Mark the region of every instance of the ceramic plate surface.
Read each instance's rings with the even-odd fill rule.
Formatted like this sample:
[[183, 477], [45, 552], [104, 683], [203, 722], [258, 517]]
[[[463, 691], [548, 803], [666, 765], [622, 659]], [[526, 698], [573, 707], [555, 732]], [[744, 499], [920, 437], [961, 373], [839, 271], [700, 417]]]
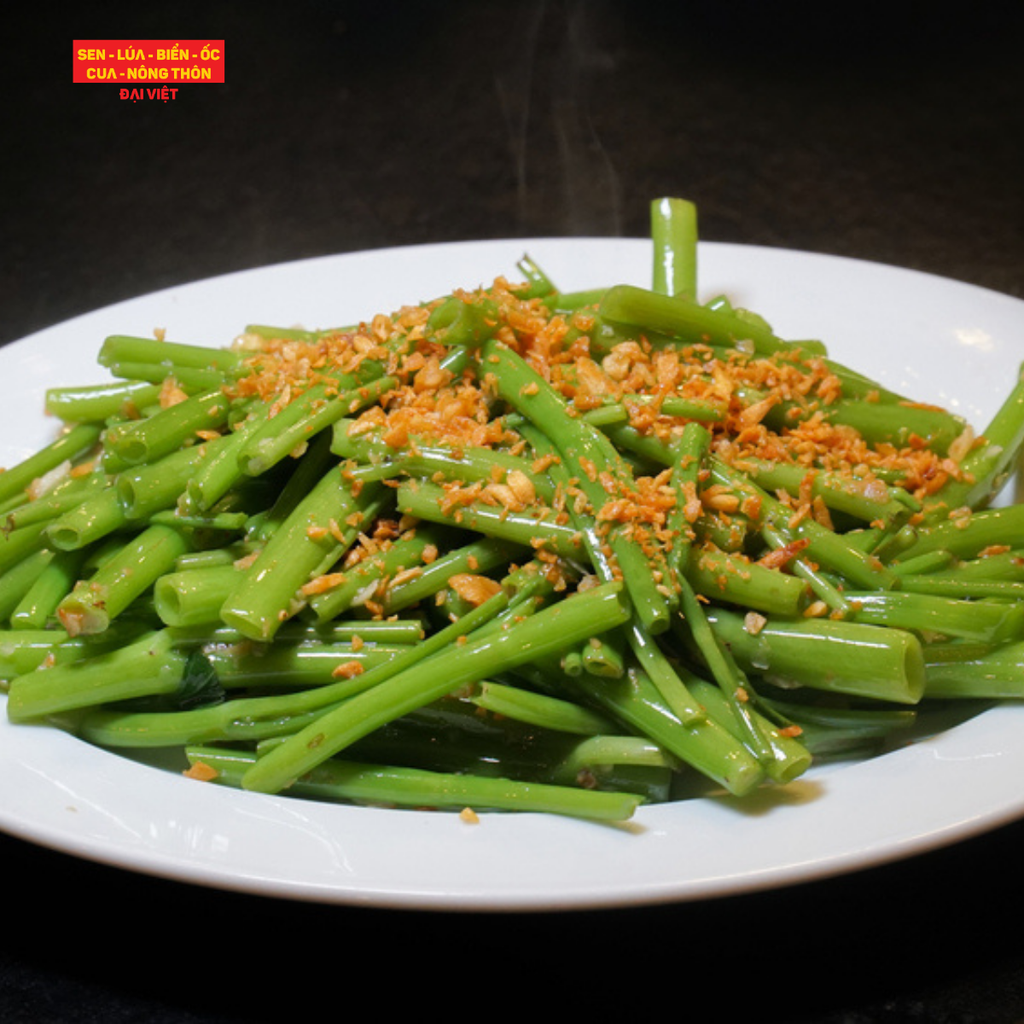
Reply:
[[[734, 895], [860, 869], [964, 839], [1024, 814], [1024, 706], [994, 708], [936, 737], [866, 762], [816, 769], [787, 789], [744, 799], [699, 799], [641, 809], [628, 825], [612, 826], [531, 814], [493, 814], [470, 826], [453, 814], [346, 807], [243, 792], [201, 783], [97, 749], [52, 729], [0, 723], [0, 829], [23, 839], [123, 868], [224, 889], [330, 903], [447, 910], [529, 910], [609, 907]], [[527, 251], [564, 290], [651, 280], [651, 244], [641, 240], [530, 239], [442, 244], [314, 259], [231, 275], [164, 291], [87, 314], [0, 349], [0, 464], [10, 465], [50, 440], [54, 425], [41, 414], [46, 387], [105, 380], [94, 359], [107, 334], [149, 335], [161, 327], [169, 340], [224, 346], [249, 323], [332, 327], [515, 273], [516, 261]], [[737, 304], [759, 311], [786, 338], [823, 338], [833, 356], [920, 400], [946, 405], [982, 429], [1007, 392], [1024, 352], [1024, 302], [983, 289], [887, 266], [799, 252], [705, 243], [700, 253], [701, 298], [725, 293]]]

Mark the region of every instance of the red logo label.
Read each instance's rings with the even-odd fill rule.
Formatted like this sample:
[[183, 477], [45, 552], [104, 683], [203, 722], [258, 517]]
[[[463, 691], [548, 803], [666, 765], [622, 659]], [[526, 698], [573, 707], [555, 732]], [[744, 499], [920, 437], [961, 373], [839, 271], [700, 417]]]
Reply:
[[125, 87], [144, 84], [175, 86], [197, 83], [223, 83], [225, 79], [225, 40], [73, 40], [73, 83], [115, 83]]

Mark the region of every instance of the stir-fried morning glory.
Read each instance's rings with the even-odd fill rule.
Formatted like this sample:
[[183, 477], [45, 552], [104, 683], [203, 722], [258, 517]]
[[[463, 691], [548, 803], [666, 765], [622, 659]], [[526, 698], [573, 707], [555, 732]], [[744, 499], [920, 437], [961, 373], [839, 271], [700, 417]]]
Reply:
[[501, 277], [334, 329], [299, 331], [252, 323], [225, 349], [118, 334], [103, 341], [98, 360], [112, 381], [52, 387], [45, 409], [63, 425], [53, 442], [0, 475], [0, 669], [11, 723], [48, 723], [110, 750], [176, 750], [187, 777], [265, 794], [415, 808], [540, 811], [600, 820], [626, 820], [641, 806], [710, 790], [740, 797], [766, 786], [787, 786], [820, 759], [874, 755], [909, 731], [933, 706], [1021, 697], [1024, 653], [1024, 509], [992, 506], [1024, 444], [1024, 383], [1019, 379], [981, 431], [949, 412], [893, 392], [831, 357], [824, 342], [784, 339], [757, 312], [734, 307], [725, 295], [700, 299], [696, 208], [667, 196], [651, 203], [652, 286], [597, 281], [592, 291], [565, 293], [528, 254], [517, 265], [523, 283]]

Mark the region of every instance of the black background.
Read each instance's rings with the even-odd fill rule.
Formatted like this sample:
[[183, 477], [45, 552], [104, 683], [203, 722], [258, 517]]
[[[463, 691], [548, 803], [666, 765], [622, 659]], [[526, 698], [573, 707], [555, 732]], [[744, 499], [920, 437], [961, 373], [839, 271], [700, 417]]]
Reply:
[[[213, 3], [104, 4], [100, 15], [35, 3], [4, 9], [0, 74], [0, 344], [116, 300], [209, 275], [303, 257], [409, 243], [536, 235], [643, 235], [649, 198], [674, 193], [697, 201], [704, 238], [828, 252], [915, 268], [1020, 296], [1024, 285], [1021, 179], [1024, 20], [1014, 4], [806, 4], [689, 2], [349, 2]], [[498, 1011], [688, 1016], [692, 1019], [806, 1022], [1011, 1022], [1024, 1019], [1024, 826], [1015, 824], [948, 849], [849, 876], [767, 893], [675, 906], [542, 915], [449, 915], [294, 904], [135, 876], [0, 836], [0, 881], [5, 886], [0, 962], [0, 1020], [7, 1022], [213, 1022], [308, 1019], [322, 1012], [493, 1016]], [[72, 85], [72, 39], [205, 39], [226, 40], [226, 84], [183, 85], [172, 102], [120, 100], [113, 84]]]

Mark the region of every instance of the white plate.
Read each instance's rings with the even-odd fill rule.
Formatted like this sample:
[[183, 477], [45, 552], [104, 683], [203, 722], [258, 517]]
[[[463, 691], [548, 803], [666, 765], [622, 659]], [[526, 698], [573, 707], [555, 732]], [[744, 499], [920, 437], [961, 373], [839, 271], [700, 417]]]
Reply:
[[[786, 790], [740, 801], [703, 799], [641, 809], [629, 826], [616, 827], [536, 815], [493, 814], [470, 826], [452, 814], [343, 807], [241, 792], [195, 782], [88, 746], [60, 732], [0, 722], [0, 828], [22, 838], [108, 864], [203, 885], [303, 900], [423, 909], [512, 910], [600, 907], [714, 897], [780, 886], [874, 865], [963, 839], [1021, 816], [1024, 803], [1024, 708], [1010, 705], [987, 712], [936, 738], [864, 763], [816, 770]], [[175, 288], [93, 312], [0, 349], [0, 464], [10, 464], [48, 440], [52, 426], [40, 413], [46, 387], [101, 380], [94, 354], [110, 333], [144, 334], [164, 327], [170, 340], [224, 345], [249, 322], [327, 328], [504, 275], [514, 278], [518, 257], [528, 251], [564, 289], [650, 280], [650, 245], [638, 240], [535, 239], [415, 247], [301, 261]], [[880, 265], [782, 250], [703, 244], [700, 271], [703, 297], [723, 293], [766, 316], [784, 337], [826, 339], [833, 355], [920, 399], [948, 405], [982, 428], [1007, 391], [1024, 353], [1024, 302], [975, 287]]]

